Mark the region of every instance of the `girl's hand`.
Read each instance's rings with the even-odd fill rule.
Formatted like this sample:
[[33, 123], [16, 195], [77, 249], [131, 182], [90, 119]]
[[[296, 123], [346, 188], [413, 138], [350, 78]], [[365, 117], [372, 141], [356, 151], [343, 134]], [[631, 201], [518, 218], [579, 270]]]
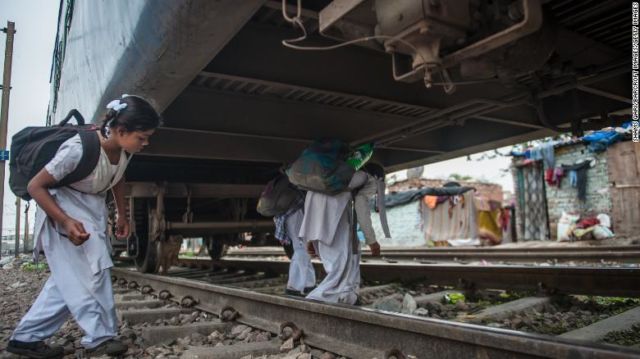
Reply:
[[128, 220], [123, 216], [119, 216], [117, 217], [116, 228], [116, 239], [121, 240], [126, 239], [129, 235], [130, 230], [130, 226]]
[[90, 235], [85, 229], [82, 223], [72, 218], [69, 217], [63, 221], [62, 225], [66, 232], [69, 240], [76, 246], [82, 245], [85, 241], [89, 239]]

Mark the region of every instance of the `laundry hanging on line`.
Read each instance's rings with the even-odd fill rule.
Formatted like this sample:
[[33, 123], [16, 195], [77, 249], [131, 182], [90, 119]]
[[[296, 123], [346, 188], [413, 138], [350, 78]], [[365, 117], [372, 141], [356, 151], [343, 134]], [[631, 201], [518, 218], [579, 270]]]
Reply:
[[572, 165], [563, 165], [561, 166], [564, 171], [569, 171], [569, 178], [571, 186], [577, 188], [578, 192], [578, 199], [582, 201], [586, 200], [587, 171], [590, 165], [590, 161], [585, 161]]

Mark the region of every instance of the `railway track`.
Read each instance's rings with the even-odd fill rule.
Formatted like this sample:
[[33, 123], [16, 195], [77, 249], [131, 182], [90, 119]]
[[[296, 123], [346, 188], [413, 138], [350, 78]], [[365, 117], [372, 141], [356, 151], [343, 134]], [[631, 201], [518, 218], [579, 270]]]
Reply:
[[[438, 357], [443, 358], [490, 357], [623, 358], [640, 357], [640, 350], [598, 343], [599, 339], [587, 338], [588, 342], [577, 340], [576, 327], [559, 337], [491, 327], [504, 322], [510, 322], [515, 312], [541, 311], [559, 294], [575, 299], [576, 294], [610, 295], [640, 297], [638, 285], [639, 268], [609, 268], [603, 271], [594, 268], [501, 266], [497, 267], [429, 265], [394, 263], [363, 263], [362, 271], [366, 286], [359, 291], [364, 306], [329, 305], [282, 295], [285, 286], [288, 262], [239, 259], [227, 259], [214, 263], [208, 260], [180, 259], [181, 268], [173, 268], [168, 276], [145, 275], [126, 268], [115, 268], [112, 275], [132, 286], [162, 296], [223, 318], [235, 317], [235, 322], [279, 336], [285, 326], [290, 331], [300, 329], [306, 345], [347, 357], [360, 358]], [[638, 301], [619, 308], [602, 320], [619, 321], [640, 310]], [[442, 305], [443, 300], [452, 293], [460, 293], [468, 299], [464, 305]], [[393, 312], [402, 312], [408, 295], [416, 304], [416, 308], [403, 314]], [[403, 272], [403, 282], [390, 282]], [[389, 307], [389, 303], [402, 303], [398, 310]], [[441, 307], [453, 307], [457, 312], [448, 312]]]
[[[600, 263], [605, 262], [628, 263], [640, 263], [640, 246], [633, 245], [631, 246], [599, 246], [577, 247], [531, 247], [527, 248], [517, 247], [455, 248], [448, 247], [434, 248], [415, 247], [411, 248], [403, 247], [384, 247], [382, 253], [383, 259], [394, 260], [437, 261], [467, 262], [484, 260], [491, 262], [522, 263], [539, 262], [562, 263], [571, 261]], [[284, 252], [281, 247], [247, 247], [238, 249], [230, 249], [225, 256], [231, 258], [244, 258], [278, 256], [282, 256]], [[370, 251], [363, 249], [362, 255], [363, 259], [371, 258]]]
[[[640, 268], [606, 268], [563, 266], [549, 266], [545, 267], [517, 265], [475, 265], [398, 262], [390, 263], [380, 260], [369, 260], [361, 264], [361, 274], [363, 279], [371, 281], [401, 281], [405, 282], [420, 281], [427, 281], [432, 284], [478, 289], [487, 288], [504, 288], [534, 291], [555, 294], [576, 294], [633, 297], [640, 297]], [[253, 272], [263, 272], [271, 274], [288, 274], [289, 261], [259, 258], [227, 258], [214, 262], [208, 260], [180, 258], [179, 262], [182, 266], [207, 270], [216, 266], [249, 270]], [[322, 272], [322, 264], [316, 260], [312, 262], [318, 273]]]

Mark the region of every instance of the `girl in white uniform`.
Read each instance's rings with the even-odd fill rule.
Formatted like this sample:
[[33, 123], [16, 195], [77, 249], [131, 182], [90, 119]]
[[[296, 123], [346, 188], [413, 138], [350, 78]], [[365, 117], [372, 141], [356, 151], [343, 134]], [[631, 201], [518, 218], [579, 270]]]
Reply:
[[81, 342], [90, 356], [107, 354], [113, 356], [123, 354], [128, 348], [116, 339], [118, 326], [111, 283], [110, 269], [113, 265], [110, 256], [110, 244], [106, 235], [107, 211], [105, 199], [107, 190], [112, 189], [117, 209], [116, 237], [125, 238], [129, 235], [129, 224], [126, 217], [123, 176], [131, 154], [141, 151], [148, 143], [149, 138], [160, 124], [160, 117], [150, 104], [140, 97], [123, 95], [121, 99], [113, 101], [107, 106], [108, 110], [100, 130], [101, 151], [97, 166], [88, 177], [66, 187], [51, 188], [59, 181], [74, 170], [78, 166], [83, 151], [79, 134], [62, 143], [53, 159], [29, 182], [28, 191], [38, 205], [35, 227], [36, 250], [43, 249], [52, 273], [38, 297], [13, 333], [7, 351], [27, 356], [40, 358], [61, 357], [63, 353], [62, 347], [48, 347], [43, 340], [53, 335], [71, 314], [85, 334]]
[[375, 171], [367, 169], [355, 173], [348, 186], [349, 192], [343, 192], [333, 196], [311, 191], [307, 192], [304, 210], [304, 216], [298, 237], [307, 242], [313, 242], [317, 249], [327, 275], [320, 284], [306, 296], [306, 298], [331, 303], [355, 304], [358, 299], [358, 291], [360, 284], [360, 244], [352, 231], [354, 218], [351, 209], [352, 191], [357, 191], [355, 197], [357, 219], [365, 234], [366, 242], [369, 246], [373, 256], [380, 256], [380, 246], [375, 237], [370, 218], [369, 197], [375, 194], [378, 188], [382, 189], [380, 200], [384, 201], [384, 170], [378, 165], [381, 175], [376, 176], [370, 173]]
[[276, 237], [283, 245], [291, 244], [293, 250], [293, 254], [290, 263], [288, 281], [285, 290], [285, 294], [300, 296], [304, 296], [315, 287], [316, 283], [315, 271], [311, 261], [311, 256], [306, 252], [305, 243], [298, 236], [304, 215], [303, 211], [305, 200], [304, 192], [300, 192], [300, 194], [287, 211], [283, 214], [274, 216], [274, 220], [276, 229], [274, 233]]

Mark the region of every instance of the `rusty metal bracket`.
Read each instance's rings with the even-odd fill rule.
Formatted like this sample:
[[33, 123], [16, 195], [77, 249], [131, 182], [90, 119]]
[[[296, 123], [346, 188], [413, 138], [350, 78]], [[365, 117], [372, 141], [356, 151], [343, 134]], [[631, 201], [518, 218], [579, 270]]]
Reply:
[[158, 297], [162, 300], [167, 300], [171, 298], [172, 296], [172, 294], [167, 290], [162, 290], [161, 292], [160, 290]]
[[279, 335], [280, 339], [284, 340], [293, 339], [295, 342], [303, 337], [303, 330], [298, 327], [297, 325], [292, 322], [284, 322], [280, 324]]
[[128, 283], [127, 287], [130, 289], [136, 289], [138, 286], [137, 282], [133, 281], [132, 281]]
[[228, 322], [236, 320], [239, 316], [239, 314], [237, 310], [230, 306], [224, 306], [220, 311], [219, 316], [220, 320], [224, 322]]
[[386, 359], [405, 359], [406, 357], [403, 352], [398, 349], [394, 349], [391, 349], [385, 352], [384, 357]]
[[182, 298], [180, 302], [180, 305], [185, 308], [190, 308], [198, 304], [198, 300], [197, 300], [192, 297], [188, 295]]

